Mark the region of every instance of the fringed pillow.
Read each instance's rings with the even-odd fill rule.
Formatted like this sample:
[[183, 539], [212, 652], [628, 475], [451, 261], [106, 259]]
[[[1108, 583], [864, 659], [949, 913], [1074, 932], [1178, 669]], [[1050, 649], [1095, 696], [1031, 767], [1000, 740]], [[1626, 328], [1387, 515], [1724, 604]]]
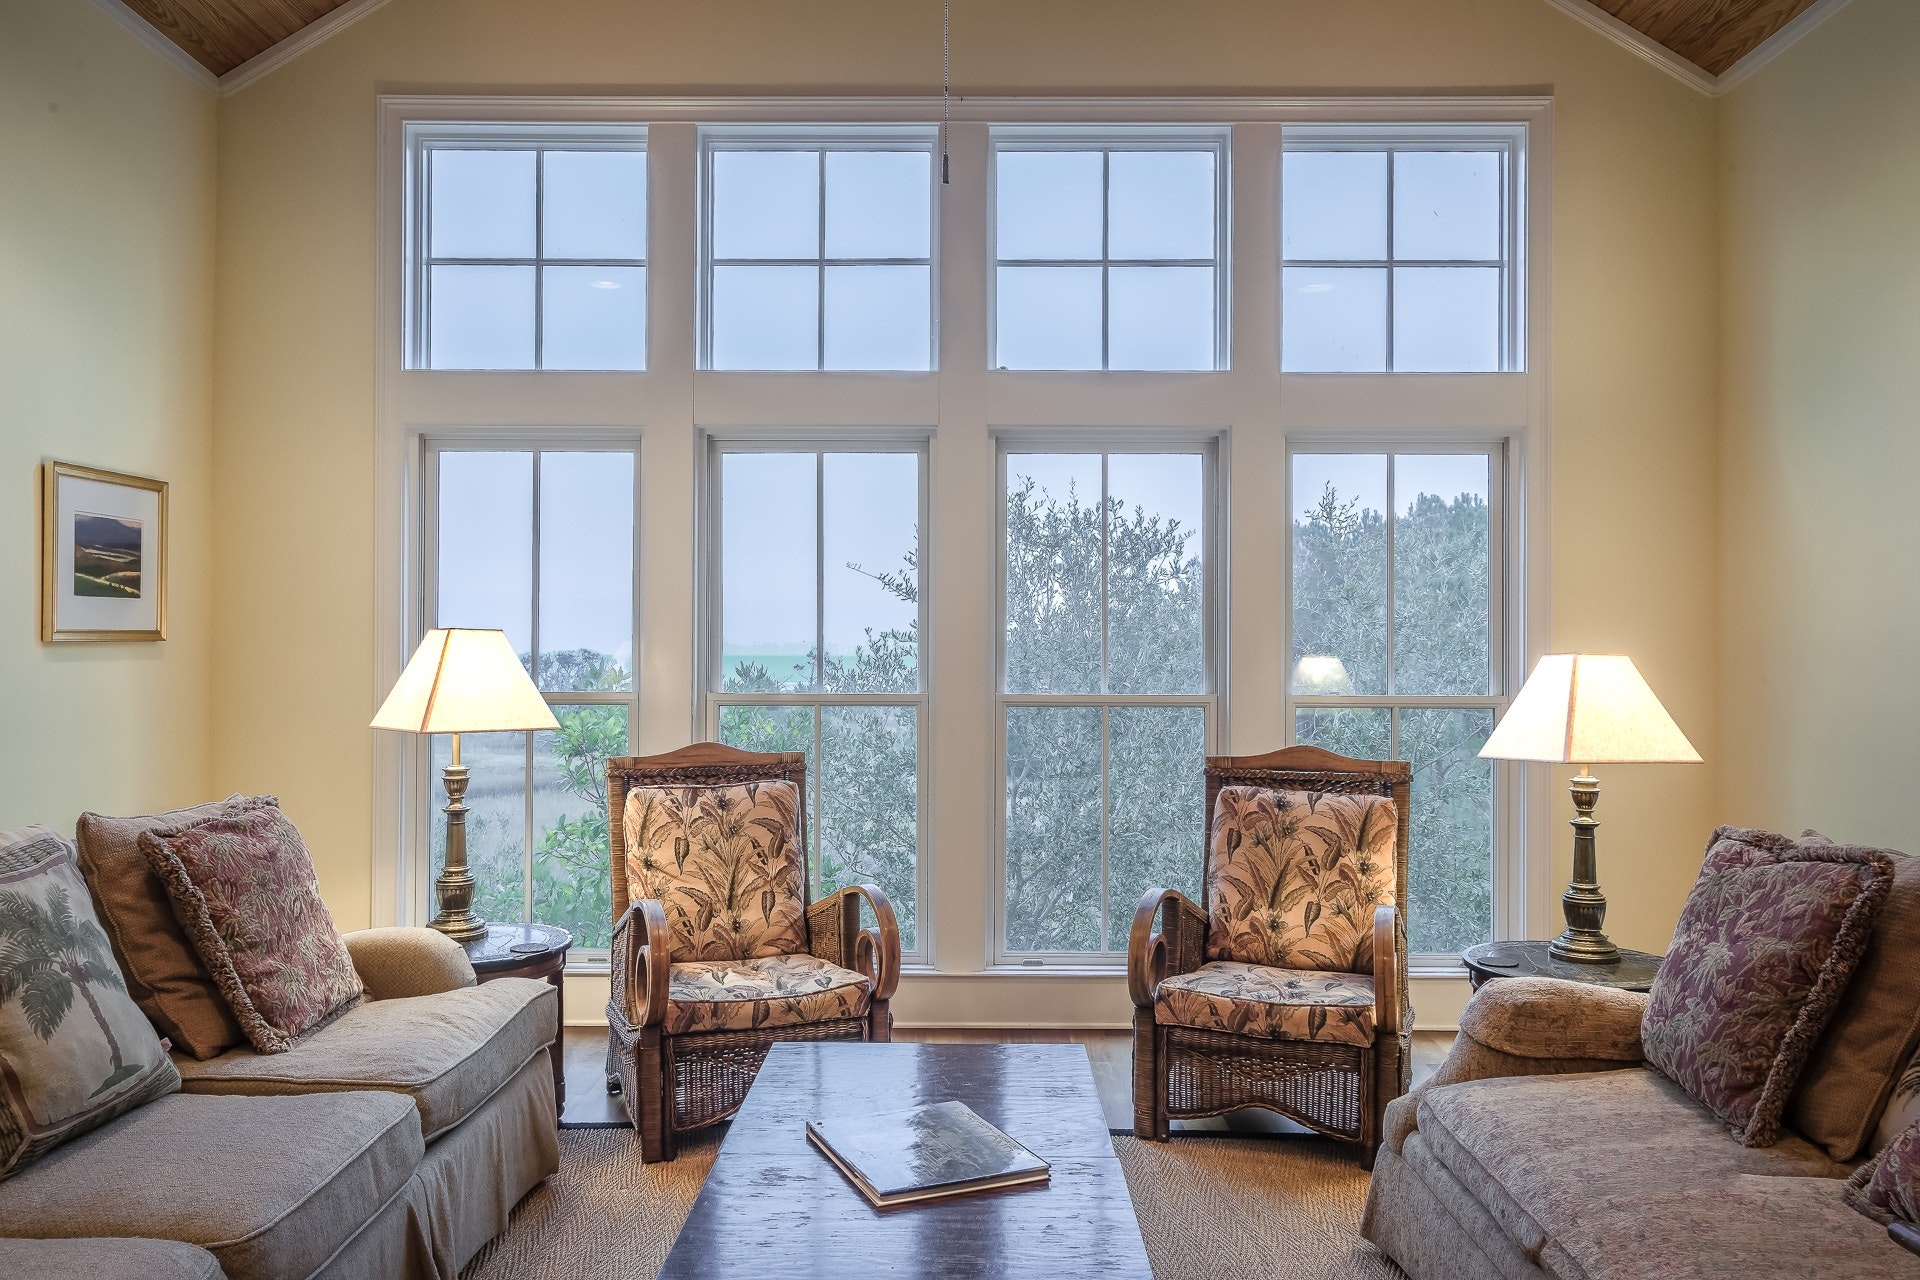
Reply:
[[1883, 1225], [1895, 1220], [1920, 1225], [1920, 1123], [1902, 1130], [1875, 1158], [1859, 1168], [1847, 1182], [1843, 1195], [1849, 1205]]

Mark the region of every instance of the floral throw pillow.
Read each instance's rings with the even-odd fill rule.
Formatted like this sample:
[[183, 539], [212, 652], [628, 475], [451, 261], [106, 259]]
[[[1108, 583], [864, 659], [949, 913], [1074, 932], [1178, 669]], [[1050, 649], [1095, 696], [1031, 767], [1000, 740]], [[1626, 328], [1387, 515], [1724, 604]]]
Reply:
[[0, 1179], [5, 1179], [50, 1149], [180, 1087], [182, 1082], [162, 1040], [129, 996], [69, 844], [45, 826], [0, 832]]
[[1394, 903], [1397, 812], [1392, 799], [1376, 795], [1293, 791], [1244, 786], [1223, 786], [1216, 802], [1207, 862], [1209, 918], [1206, 958], [1283, 968], [1366, 973], [1373, 967], [1373, 914], [1376, 906]]
[[253, 1046], [262, 1053], [286, 1052], [297, 1038], [355, 1005], [364, 991], [345, 946], [322, 899], [311, 858], [297, 830], [276, 806], [265, 806], [140, 835], [140, 847], [171, 898], [177, 918]]
[[674, 962], [728, 961], [807, 953], [798, 791], [791, 782], [779, 780], [723, 786], [636, 787], [628, 794], [622, 816], [630, 896], [660, 900], [667, 918]]
[[1806, 845], [1765, 832], [1723, 826], [1716, 830], [1651, 993], [1641, 1032], [1647, 1061], [1721, 1119], [1745, 1146], [1765, 1146], [1777, 1141], [1783, 1110], [1815, 1044], [1831, 1017], [1868, 942], [1874, 918], [1892, 886], [1893, 865], [1884, 854], [1835, 846]]
[[1848, 1205], [1884, 1225], [1894, 1220], [1920, 1224], [1920, 1124], [1915, 1124], [1902, 1131], [1872, 1160], [1860, 1167], [1847, 1182], [1843, 1195]]

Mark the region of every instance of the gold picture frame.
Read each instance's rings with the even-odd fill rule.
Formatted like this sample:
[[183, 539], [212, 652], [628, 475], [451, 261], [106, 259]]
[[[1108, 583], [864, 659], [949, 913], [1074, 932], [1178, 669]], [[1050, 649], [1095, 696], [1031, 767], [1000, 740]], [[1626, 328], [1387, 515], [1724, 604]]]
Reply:
[[167, 602], [168, 483], [155, 479], [49, 460], [41, 464], [41, 639], [44, 643], [161, 641], [166, 638]]

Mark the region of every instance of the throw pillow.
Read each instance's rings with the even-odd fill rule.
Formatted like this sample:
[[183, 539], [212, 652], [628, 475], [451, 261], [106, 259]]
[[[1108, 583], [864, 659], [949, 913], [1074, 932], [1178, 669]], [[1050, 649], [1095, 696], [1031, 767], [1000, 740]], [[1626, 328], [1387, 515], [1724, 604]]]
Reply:
[[76, 832], [80, 867], [132, 997], [153, 1024], [179, 1049], [202, 1061], [246, 1042], [246, 1037], [175, 918], [171, 900], [138, 846], [141, 832], [183, 825], [236, 809], [277, 802], [271, 796], [250, 800], [237, 794], [224, 800], [156, 815], [136, 817], [109, 817], [89, 812], [80, 815]]
[[71, 845], [48, 828], [36, 826], [0, 833], [0, 1179], [4, 1179], [59, 1144], [102, 1125], [121, 1114], [180, 1088], [181, 1079], [162, 1041], [129, 995], [94, 912]]
[[1651, 993], [1641, 1032], [1647, 1061], [1723, 1121], [1745, 1146], [1767, 1146], [1778, 1139], [1782, 1113], [1813, 1046], [1832, 1015], [1869, 938], [1875, 915], [1887, 896], [1894, 872], [1889, 858], [1876, 852], [1808, 845], [1758, 830], [1717, 828]]
[[1902, 1131], [1872, 1160], [1855, 1171], [1846, 1184], [1843, 1195], [1849, 1205], [1883, 1225], [1895, 1220], [1920, 1224], [1920, 1124], [1915, 1124]]
[[1920, 1122], [1920, 1051], [1916, 1051], [1905, 1063], [1896, 1077], [1887, 1106], [1882, 1113], [1868, 1146], [1869, 1150], [1876, 1151], [1883, 1149], [1905, 1129]]
[[1223, 786], [1216, 801], [1206, 869], [1209, 922], [1206, 958], [1290, 969], [1371, 973], [1373, 965], [1373, 916], [1376, 906], [1394, 903], [1397, 811], [1391, 798], [1367, 794], [1321, 793], [1242, 786]]
[[[1889, 855], [1895, 871], [1888, 898], [1875, 919], [1870, 939], [1829, 1025], [1812, 1052], [1784, 1118], [1797, 1132], [1818, 1144], [1837, 1162], [1851, 1162], [1868, 1146], [1877, 1120], [1889, 1105], [1903, 1066], [1920, 1044], [1920, 859], [1888, 850], [1874, 850]], [[1814, 831], [1803, 834], [1802, 844], [1833, 845]]]
[[742, 960], [808, 952], [798, 794], [792, 782], [778, 780], [725, 786], [635, 787], [627, 796], [622, 818], [627, 877], [633, 899], [659, 899], [668, 921], [674, 962]]
[[352, 1007], [362, 996], [362, 986], [347, 950], [322, 899], [311, 858], [296, 828], [276, 806], [261, 806], [140, 835], [140, 846], [170, 895], [178, 919], [250, 1041], [262, 1053], [284, 1052], [300, 1036]]

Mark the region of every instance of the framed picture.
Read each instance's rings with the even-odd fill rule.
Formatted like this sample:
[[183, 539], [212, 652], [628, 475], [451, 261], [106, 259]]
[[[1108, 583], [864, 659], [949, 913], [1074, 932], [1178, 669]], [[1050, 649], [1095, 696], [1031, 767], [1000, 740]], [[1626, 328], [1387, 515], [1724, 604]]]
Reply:
[[157, 641], [165, 639], [167, 574], [167, 484], [161, 481], [50, 461], [42, 463], [42, 539], [41, 640], [51, 642]]

